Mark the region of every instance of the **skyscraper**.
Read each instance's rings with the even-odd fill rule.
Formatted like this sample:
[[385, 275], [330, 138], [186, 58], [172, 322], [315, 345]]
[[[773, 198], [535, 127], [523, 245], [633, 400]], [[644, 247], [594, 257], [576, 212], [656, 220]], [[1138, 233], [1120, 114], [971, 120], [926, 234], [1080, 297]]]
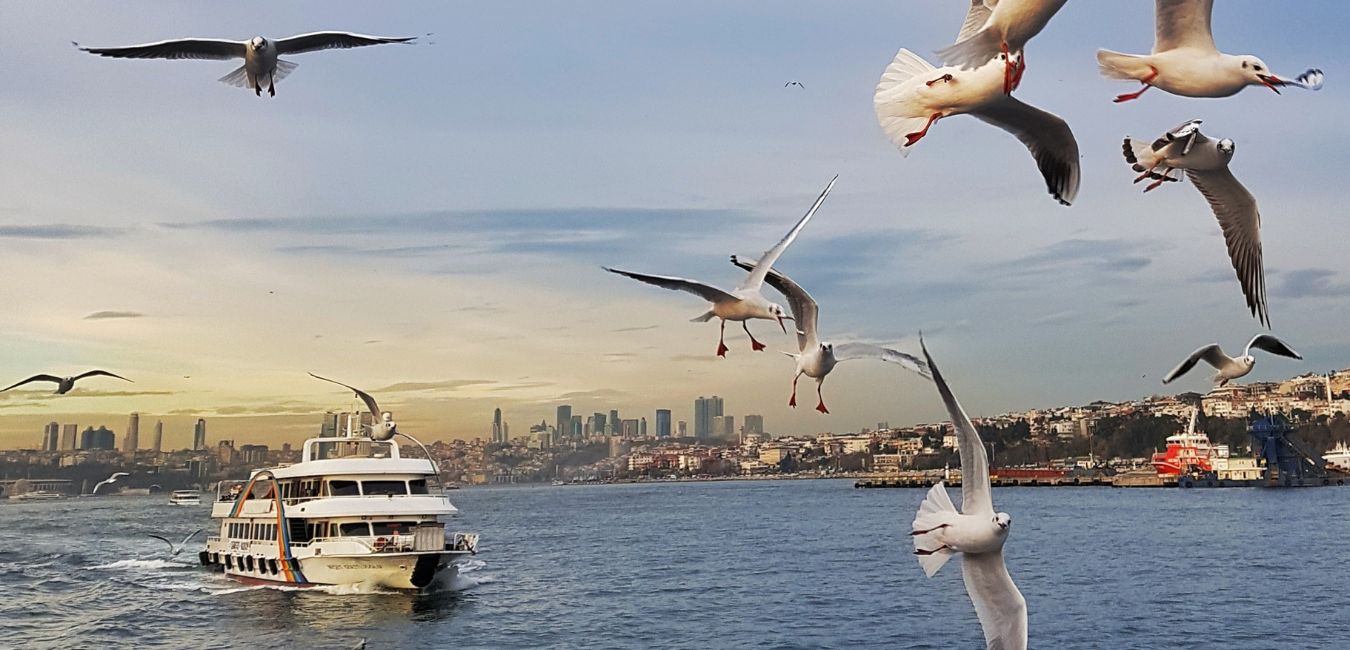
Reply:
[[607, 432], [606, 425], [606, 414], [597, 412], [593, 414], [593, 421], [591, 433], [595, 435], [603, 435]]
[[199, 418], [194, 427], [194, 437], [193, 450], [206, 450], [206, 422], [204, 418]]
[[622, 423], [617, 410], [610, 410], [607, 422], [607, 433], [610, 435], [618, 435], [621, 433]]
[[639, 421], [636, 419], [626, 419], [621, 421], [619, 432], [623, 439], [630, 440], [637, 438], [639, 434]]
[[744, 417], [743, 432], [746, 434], [764, 434], [763, 416], [750, 414]]
[[570, 435], [572, 439], [578, 439], [584, 436], [584, 428], [582, 416], [576, 415], [571, 416], [571, 431]]
[[60, 424], [54, 421], [47, 424], [44, 428], [42, 447], [42, 451], [57, 451], [59, 444]]
[[559, 405], [556, 410], [556, 415], [555, 432], [558, 440], [567, 440], [572, 438], [572, 409], [570, 405]]
[[668, 409], [658, 409], [655, 414], [656, 436], [659, 438], [668, 438], [672, 435], [671, 420], [671, 411]]
[[139, 442], [139, 413], [133, 412], [129, 417], [127, 430], [123, 438], [122, 452], [136, 452]]
[[60, 445], [61, 450], [75, 450], [78, 448], [79, 432], [77, 424], [67, 424], [63, 427]]
[[681, 420], [680, 422], [679, 420], [675, 429], [675, 435], [678, 437], [683, 438], [687, 437], [687, 425], [686, 421]]
[[723, 416], [723, 399], [715, 395], [707, 398], [701, 397], [695, 400], [694, 408], [695, 414], [694, 437], [700, 440], [705, 440], [721, 434], [714, 433], [713, 418]]
[[319, 437], [338, 437], [339, 418], [339, 414], [332, 412], [326, 412], [323, 417], [320, 430]]
[[157, 421], [154, 428], [152, 443], [152, 451], [157, 454], [162, 452], [163, 432], [163, 425], [162, 421]]
[[638, 435], [641, 438], [645, 439], [648, 435], [648, 423], [646, 418], [642, 417], [639, 422]]
[[97, 430], [92, 427], [88, 427], [80, 434], [80, 449], [89, 450], [113, 450], [116, 448], [115, 441], [115, 435], [112, 431], [101, 425]]
[[500, 444], [506, 442], [506, 434], [502, 418], [502, 413], [500, 408], [495, 408], [491, 433], [491, 442]]

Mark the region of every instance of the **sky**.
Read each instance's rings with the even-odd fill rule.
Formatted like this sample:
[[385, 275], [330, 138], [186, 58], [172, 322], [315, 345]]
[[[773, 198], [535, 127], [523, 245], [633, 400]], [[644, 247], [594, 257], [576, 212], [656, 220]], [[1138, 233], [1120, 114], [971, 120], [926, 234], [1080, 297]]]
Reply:
[[[721, 394], [729, 414], [761, 413], [773, 434], [803, 434], [940, 420], [944, 409], [931, 385], [893, 365], [867, 362], [843, 363], [824, 384], [830, 415], [787, 407], [795, 340], [763, 320], [750, 325], [770, 351], [755, 354], [737, 325], [728, 326], [729, 357], [715, 358], [717, 325], [689, 323], [707, 304], [606, 273], [601, 265], [737, 285], [729, 253], [754, 257], [779, 239], [836, 173], [832, 195], [777, 265], [820, 301], [824, 337], [917, 348], [919, 331], [972, 415], [1208, 388], [1204, 371], [1163, 388], [1157, 379], [1197, 346], [1220, 341], [1234, 355], [1260, 327], [1246, 309], [1209, 206], [1188, 182], [1142, 195], [1119, 151], [1125, 134], [1151, 139], [1186, 119], [1203, 118], [1205, 133], [1238, 143], [1231, 170], [1259, 200], [1272, 325], [1306, 360], [1261, 357], [1251, 381], [1350, 367], [1350, 300], [1344, 172], [1350, 159], [1344, 3], [1227, 1], [1217, 7], [1213, 27], [1221, 50], [1259, 55], [1282, 76], [1319, 66], [1328, 80], [1321, 92], [1249, 90], [1222, 100], [1183, 99], [1155, 90], [1122, 106], [1109, 100], [1138, 86], [1099, 77], [1093, 51], [1148, 52], [1153, 34], [1152, 3], [1069, 2], [1028, 48], [1020, 99], [1066, 118], [1082, 150], [1082, 190], [1069, 209], [1050, 199], [1027, 151], [1010, 135], [966, 116], [942, 120], [906, 159], [877, 126], [870, 99], [882, 71], [902, 46], [927, 57], [953, 39], [968, 5], [962, 0], [880, 2], [442, 3], [0, 3], [0, 275], [0, 382], [102, 367], [135, 380], [94, 379], [64, 397], [23, 389], [0, 394], [0, 447], [32, 447], [49, 420], [122, 429], [131, 410], [166, 422], [166, 446], [187, 445], [195, 418], [206, 417], [211, 441], [297, 442], [317, 430], [322, 411], [354, 408], [350, 393], [308, 377], [311, 371], [373, 391], [406, 431], [425, 439], [486, 436], [496, 406], [519, 434], [566, 402], [581, 414], [618, 408], [626, 418], [672, 407], [676, 419], [691, 420], [694, 397]], [[273, 99], [215, 82], [236, 66], [223, 61], [130, 61], [91, 57], [70, 45], [126, 45], [175, 37], [272, 38], [325, 29], [420, 37], [417, 44], [303, 54]]]

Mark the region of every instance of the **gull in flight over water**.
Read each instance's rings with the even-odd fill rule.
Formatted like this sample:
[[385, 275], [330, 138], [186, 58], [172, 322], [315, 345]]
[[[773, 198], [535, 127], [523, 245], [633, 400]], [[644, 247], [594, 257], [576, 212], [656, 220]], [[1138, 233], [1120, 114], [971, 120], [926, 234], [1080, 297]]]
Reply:
[[1271, 334], [1257, 334], [1247, 345], [1241, 357], [1233, 358], [1225, 354], [1218, 343], [1212, 343], [1196, 350], [1187, 358], [1163, 377], [1162, 383], [1167, 384], [1191, 370], [1201, 359], [1215, 368], [1217, 372], [1212, 379], [1219, 387], [1248, 374], [1253, 370], [1256, 360], [1251, 351], [1255, 348], [1281, 356], [1301, 360], [1302, 356], [1281, 340]]
[[941, 481], [930, 489], [913, 522], [911, 533], [917, 557], [926, 575], [931, 577], [956, 553], [961, 553], [963, 580], [983, 629], [988, 650], [1025, 650], [1027, 646], [1027, 612], [1025, 600], [1008, 573], [1002, 551], [1010, 530], [1011, 518], [1007, 513], [996, 513], [993, 508], [988, 462], [979, 434], [962, 409], [929, 354], [921, 336], [920, 340], [927, 365], [945, 405], [958, 438], [962, 483], [962, 510], [958, 513]]
[[389, 37], [371, 36], [346, 32], [314, 32], [271, 41], [259, 35], [246, 41], [195, 38], [175, 39], [122, 47], [85, 47], [75, 44], [79, 50], [106, 57], [142, 59], [243, 59], [244, 64], [218, 81], [243, 88], [252, 88], [260, 97], [264, 83], [270, 96], [275, 96], [275, 84], [299, 65], [278, 57], [330, 49], [345, 49], [373, 45], [410, 42], [417, 37]]
[[785, 82], [784, 87], [795, 86], [804, 89], [804, 85], [800, 82], [796, 81]]
[[75, 382], [81, 379], [94, 376], [109, 376], [129, 382], [133, 381], [110, 372], [102, 370], [92, 370], [81, 374], [67, 377], [59, 377], [47, 374], [38, 374], [0, 390], [1, 393], [28, 383], [40, 381], [57, 383], [58, 387], [54, 394], [65, 394], [72, 390]]
[[109, 478], [99, 482], [91, 489], [90, 494], [95, 495], [99, 494], [99, 489], [106, 485], [112, 485], [122, 478], [130, 476], [132, 475], [127, 472], [114, 472]]
[[381, 441], [390, 440], [397, 432], [396, 424], [392, 419], [392, 413], [380, 409], [375, 399], [369, 393], [335, 380], [315, 375], [311, 371], [310, 376], [320, 380], [339, 385], [352, 391], [357, 398], [361, 399], [370, 413], [374, 416], [381, 418], [381, 422], [377, 425], [372, 426], [370, 437], [374, 440]]
[[1147, 89], [1155, 86], [1176, 96], [1215, 98], [1232, 96], [1248, 86], [1261, 85], [1279, 94], [1279, 86], [1294, 86], [1312, 90], [1321, 89], [1323, 77], [1321, 70], [1310, 69], [1293, 81], [1276, 76], [1260, 58], [1250, 55], [1228, 55], [1217, 50], [1211, 31], [1213, 0], [1156, 0], [1155, 39], [1152, 53], [1148, 55], [1130, 55], [1103, 49], [1096, 52], [1101, 74], [1107, 78], [1138, 81], [1144, 85], [1136, 92], [1119, 95], [1113, 100], [1117, 103], [1138, 99]]
[[954, 44], [936, 52], [946, 65], [970, 69], [981, 66], [1001, 54], [1005, 56], [1005, 95], [1015, 88], [1025, 68], [1025, 58], [1019, 60], [1020, 65], [1014, 65], [1008, 54], [1022, 51], [1029, 40], [1038, 34], [1067, 0], [971, 0], [971, 6]]
[[181, 542], [176, 545], [172, 542], [164, 537], [154, 534], [148, 534], [149, 537], [163, 541], [169, 546], [169, 553], [171, 557], [176, 557], [183, 551], [187, 543], [203, 529], [199, 528], [183, 538]]
[[[818, 339], [817, 324], [819, 311], [817, 303], [802, 287], [776, 269], [770, 269], [766, 277], [766, 282], [787, 297], [797, 331], [798, 353], [783, 353], [796, 359], [796, 368], [789, 405], [796, 408], [797, 382], [803, 374], [817, 380], [818, 403], [816, 410], [824, 414], [830, 413], [823, 402], [821, 387], [825, 378], [840, 361], [859, 359], [876, 359], [897, 364], [931, 380], [925, 362], [912, 355], [888, 348], [862, 343], [843, 343], [838, 345]], [[733, 255], [730, 262], [746, 271], [753, 271], [756, 267], [755, 263], [743, 262]]]
[[1021, 51], [1000, 55], [972, 71], [953, 66], [936, 68], [907, 49], [901, 49], [883, 74], [874, 94], [874, 109], [880, 125], [904, 156], [940, 118], [967, 114], [1006, 131], [1018, 138], [1032, 154], [1052, 196], [1063, 205], [1070, 205], [1076, 196], [1080, 185], [1079, 151], [1075, 137], [1066, 122], [1057, 116], [1024, 103], [1003, 92], [1005, 64], [1021, 69]]
[[711, 308], [691, 322], [706, 322], [714, 317], [722, 319], [717, 355], [724, 357], [729, 349], [724, 343], [725, 325], [728, 320], [741, 322], [751, 342], [753, 351], [761, 351], [766, 348], [749, 331], [747, 321], [751, 319], [777, 320], [786, 334], [785, 319], [790, 318], [782, 307], [765, 299], [761, 290], [769, 270], [815, 213], [830, 192], [838, 176], [832, 179], [807, 212], [779, 242], [760, 257], [754, 269], [736, 289], [730, 292], [696, 281], [677, 277], [648, 275], [604, 267], [605, 270], [666, 289], [688, 292], [701, 297], [711, 303]]
[[1184, 170], [1187, 176], [1208, 202], [1222, 230], [1231, 262], [1251, 312], [1264, 326], [1269, 327], [1263, 266], [1263, 256], [1260, 229], [1261, 218], [1255, 198], [1230, 172], [1229, 164], [1235, 152], [1235, 143], [1229, 139], [1212, 140], [1199, 132], [1200, 120], [1190, 120], [1168, 132], [1150, 144], [1126, 137], [1123, 148], [1126, 160], [1139, 175], [1134, 182], [1149, 178], [1154, 180], [1144, 190], [1149, 191], [1168, 181], [1177, 181], [1169, 173], [1176, 169]]

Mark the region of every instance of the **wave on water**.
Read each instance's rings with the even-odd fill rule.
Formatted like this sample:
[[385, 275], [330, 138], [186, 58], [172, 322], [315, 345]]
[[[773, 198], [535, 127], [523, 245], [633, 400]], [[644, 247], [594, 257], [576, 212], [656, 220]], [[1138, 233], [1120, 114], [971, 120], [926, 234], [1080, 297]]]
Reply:
[[456, 574], [444, 588], [453, 591], [466, 591], [495, 580], [493, 576], [479, 573], [487, 564], [483, 560], [475, 559], [470, 559], [457, 564], [458, 570]]
[[195, 565], [187, 563], [161, 559], [124, 559], [105, 564], [93, 565], [90, 569], [119, 570], [160, 569], [192, 569]]

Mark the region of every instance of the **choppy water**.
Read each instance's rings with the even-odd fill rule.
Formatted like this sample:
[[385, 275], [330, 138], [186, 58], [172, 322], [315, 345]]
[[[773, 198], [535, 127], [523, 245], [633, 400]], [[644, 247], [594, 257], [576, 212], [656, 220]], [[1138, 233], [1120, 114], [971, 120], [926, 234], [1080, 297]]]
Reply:
[[[922, 498], [922, 490], [854, 490], [847, 481], [779, 481], [468, 489], [451, 495], [464, 514], [450, 527], [482, 533], [481, 551], [451, 588], [423, 594], [249, 588], [195, 567], [195, 556], [169, 559], [146, 531], [180, 536], [209, 523], [208, 508], [171, 508], [162, 497], [78, 499], [56, 503], [0, 503], [0, 646], [33, 648], [186, 647], [209, 648], [350, 647], [363, 636], [372, 648], [484, 647], [693, 648], [978, 648], [983, 639], [954, 562], [929, 581], [911, 556], [907, 525]], [[1012, 488], [995, 491], [996, 504], [1015, 518], [1007, 553], [1010, 570], [1029, 602], [1031, 646], [1035, 648], [1350, 648], [1350, 488], [1179, 490], [1114, 490], [1107, 488]]]

